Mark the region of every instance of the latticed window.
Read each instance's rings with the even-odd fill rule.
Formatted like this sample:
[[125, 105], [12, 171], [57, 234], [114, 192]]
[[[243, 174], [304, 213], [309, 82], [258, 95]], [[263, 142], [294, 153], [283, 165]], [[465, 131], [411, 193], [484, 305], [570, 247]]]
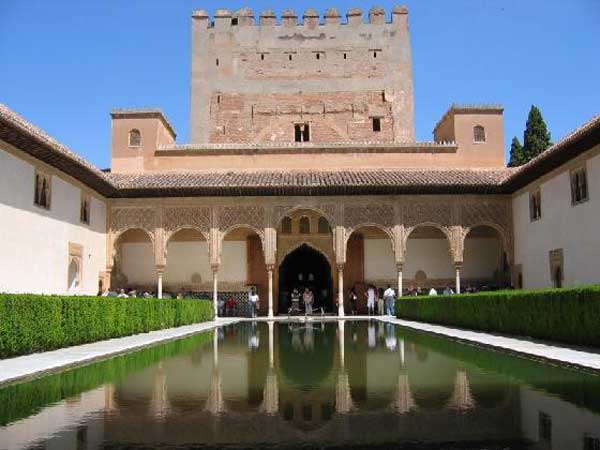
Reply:
[[381, 130], [381, 118], [379, 117], [373, 117], [372, 120], [372, 128], [373, 132], [380, 132]]
[[330, 226], [328, 220], [324, 217], [320, 217], [318, 223], [318, 232], [322, 234], [331, 232], [330, 231]]
[[530, 217], [532, 221], [537, 220], [541, 218], [541, 192], [539, 189], [530, 193]]
[[131, 129], [129, 133], [129, 147], [137, 147], [141, 146], [141, 132], [137, 129]]
[[571, 191], [572, 203], [575, 204], [583, 202], [588, 200], [588, 195], [587, 178], [586, 171], [585, 167], [584, 167], [571, 171]]
[[600, 450], [600, 438], [586, 434], [585, 436], [584, 434], [584, 443], [583, 450]]
[[89, 224], [90, 222], [90, 197], [82, 194], [80, 208], [80, 220], [82, 223]]
[[290, 217], [285, 217], [282, 219], [281, 226], [281, 233], [284, 234], [291, 234], [292, 230], [292, 221]]
[[310, 232], [310, 221], [308, 217], [304, 216], [300, 218], [299, 223], [299, 232], [302, 234], [309, 234]]
[[39, 173], [35, 173], [34, 200], [34, 204], [43, 208], [50, 209], [51, 189], [51, 180], [49, 175]]
[[473, 129], [473, 134], [474, 142], [485, 142], [486, 140], [485, 129], [484, 127], [480, 125], [476, 125]]
[[294, 127], [294, 136], [295, 142], [308, 142], [310, 139], [310, 133], [309, 124], [307, 123], [304, 123], [300, 124], [295, 124]]

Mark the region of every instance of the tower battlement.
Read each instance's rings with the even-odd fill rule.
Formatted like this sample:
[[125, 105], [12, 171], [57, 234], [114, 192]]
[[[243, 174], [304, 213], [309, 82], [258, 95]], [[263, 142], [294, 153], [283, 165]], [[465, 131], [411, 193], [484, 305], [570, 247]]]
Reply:
[[362, 10], [355, 8], [347, 10], [345, 22], [337, 8], [327, 9], [322, 16], [314, 9], [307, 9], [300, 18], [292, 9], [284, 9], [278, 18], [273, 10], [262, 11], [256, 18], [251, 8], [244, 8], [235, 12], [225, 9], [216, 10], [211, 19], [207, 11], [195, 11], [192, 16], [191, 143], [332, 142], [357, 141], [414, 142], [412, 62], [406, 7], [394, 7], [387, 22], [384, 8], [372, 7], [365, 18]]
[[[345, 13], [346, 20], [342, 23], [342, 16], [336, 8], [328, 8], [321, 17], [315, 9], [306, 9], [300, 17], [293, 9], [283, 9], [278, 23], [276, 13], [272, 10], [263, 10], [256, 18], [252, 9], [248, 8], [242, 8], [233, 12], [227, 9], [216, 9], [211, 22], [209, 12], [202, 10], [197, 10], [192, 13], [192, 18], [209, 28], [216, 28], [223, 31], [228, 28], [252, 26], [278, 26], [287, 28], [298, 27], [314, 28], [335, 25], [347, 25], [354, 26], [366, 23], [362, 8], [351, 8]], [[386, 23], [386, 12], [384, 8], [375, 6], [370, 8], [367, 15], [368, 23], [372, 25], [395, 24], [404, 24], [409, 10], [404, 6], [395, 6], [390, 13], [390, 20]]]

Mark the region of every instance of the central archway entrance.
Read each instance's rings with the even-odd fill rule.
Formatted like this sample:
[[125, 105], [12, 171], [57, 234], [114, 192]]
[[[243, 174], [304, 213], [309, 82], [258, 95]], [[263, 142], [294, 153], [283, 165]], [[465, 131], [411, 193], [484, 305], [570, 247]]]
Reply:
[[306, 287], [312, 290], [315, 300], [314, 306], [315, 312], [322, 307], [325, 312], [333, 312], [333, 282], [331, 274], [331, 267], [327, 259], [323, 254], [306, 244], [303, 244], [297, 248], [286, 256], [279, 267], [279, 312], [286, 314], [290, 306], [290, 297], [293, 289], [297, 289], [302, 293]]

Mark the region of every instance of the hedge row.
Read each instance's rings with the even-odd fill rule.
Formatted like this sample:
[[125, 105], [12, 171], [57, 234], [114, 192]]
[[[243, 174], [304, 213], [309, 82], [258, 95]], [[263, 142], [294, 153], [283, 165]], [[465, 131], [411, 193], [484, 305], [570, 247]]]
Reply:
[[155, 330], [179, 326], [211, 320], [213, 316], [212, 304], [208, 301], [174, 300], [164, 300], [136, 298], [88, 297], [0, 294], [0, 358], [8, 357], [49, 350]]
[[578, 288], [525, 291], [501, 291], [473, 294], [431, 297], [402, 297], [396, 304], [396, 314], [399, 318], [483, 331], [525, 336], [575, 345], [600, 347], [600, 286], [590, 286]]
[[0, 390], [0, 427], [37, 413], [47, 406], [90, 390], [106, 383], [114, 383], [124, 379], [132, 373], [142, 370], [162, 360], [198, 351], [208, 342], [212, 342], [213, 333], [205, 332], [190, 337], [143, 349], [133, 353], [119, 356], [106, 360], [39, 378], [27, 383], [13, 384]]

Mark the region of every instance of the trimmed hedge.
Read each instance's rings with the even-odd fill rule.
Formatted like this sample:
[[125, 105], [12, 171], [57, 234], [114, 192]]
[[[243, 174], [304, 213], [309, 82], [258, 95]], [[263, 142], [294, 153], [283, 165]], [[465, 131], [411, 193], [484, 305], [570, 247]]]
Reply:
[[200, 300], [164, 300], [137, 298], [50, 296], [22, 294], [0, 294], [0, 358], [4, 358], [31, 353], [45, 351], [81, 344], [206, 321], [213, 319], [213, 310], [211, 302]]
[[502, 291], [431, 297], [402, 297], [396, 303], [396, 314], [399, 318], [483, 331], [525, 336], [575, 345], [600, 347], [600, 286], [589, 286], [580, 288], [533, 290], [529, 291]]

